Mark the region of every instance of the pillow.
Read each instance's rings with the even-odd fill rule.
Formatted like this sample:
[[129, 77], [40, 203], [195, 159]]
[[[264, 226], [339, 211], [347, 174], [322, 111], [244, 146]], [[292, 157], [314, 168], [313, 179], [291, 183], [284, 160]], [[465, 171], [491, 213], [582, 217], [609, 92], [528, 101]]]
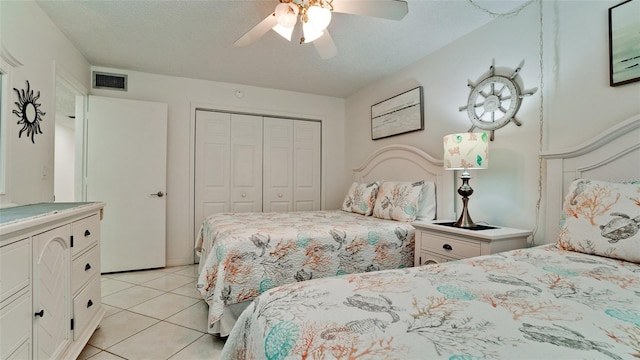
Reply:
[[373, 216], [383, 219], [388, 219], [409, 222], [416, 219], [424, 181], [413, 182], [399, 182], [385, 181], [380, 186], [378, 190], [378, 195], [376, 199], [373, 211]]
[[558, 241], [558, 247], [567, 250], [609, 257], [628, 261], [640, 264], [640, 183], [615, 183], [578, 179], [573, 182], [564, 201]]
[[345, 211], [361, 214], [368, 216], [372, 214], [374, 203], [379, 186], [378, 182], [368, 183], [370, 184], [354, 182], [351, 186], [343, 202], [342, 210]]
[[435, 182], [427, 182], [425, 181], [423, 185], [422, 190], [421, 197], [418, 206], [418, 211], [416, 216], [416, 220], [421, 221], [433, 221], [436, 217], [436, 203]]

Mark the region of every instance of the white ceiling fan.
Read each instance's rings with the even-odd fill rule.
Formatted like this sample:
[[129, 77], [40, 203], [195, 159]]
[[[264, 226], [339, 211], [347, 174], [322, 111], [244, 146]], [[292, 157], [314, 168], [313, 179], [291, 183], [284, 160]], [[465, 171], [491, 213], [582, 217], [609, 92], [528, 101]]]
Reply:
[[234, 43], [234, 47], [243, 47], [251, 44], [258, 40], [271, 29], [290, 41], [298, 18], [302, 24], [302, 35], [300, 39], [300, 44], [312, 42], [322, 59], [328, 59], [334, 57], [337, 53], [337, 49], [329, 33], [326, 29], [330, 22], [332, 12], [367, 16], [395, 20], [401, 20], [408, 12], [408, 6], [405, 0], [382, 0], [370, 1], [348, 0], [281, 0], [272, 13], [241, 37]]

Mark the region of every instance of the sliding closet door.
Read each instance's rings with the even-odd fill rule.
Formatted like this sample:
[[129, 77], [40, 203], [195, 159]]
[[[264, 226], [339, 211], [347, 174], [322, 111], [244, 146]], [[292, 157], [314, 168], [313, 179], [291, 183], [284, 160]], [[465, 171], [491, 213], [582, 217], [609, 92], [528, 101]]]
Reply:
[[312, 121], [294, 121], [294, 168], [293, 187], [294, 211], [305, 211], [320, 210], [321, 206], [320, 202], [321, 188], [321, 123]]
[[303, 211], [320, 210], [321, 150], [321, 123], [312, 121], [270, 118], [265, 118], [264, 123], [264, 195], [264, 211]]
[[264, 118], [264, 165], [263, 178], [264, 190], [263, 212], [287, 212], [293, 210], [293, 147], [294, 121], [289, 119]]
[[262, 154], [263, 138], [263, 118], [259, 116], [231, 114], [231, 140], [230, 199], [232, 212], [258, 212], [262, 211], [262, 164], [263, 158]]
[[195, 213], [194, 223], [196, 234], [205, 218], [211, 214], [230, 211], [229, 197], [230, 189], [230, 150], [231, 114], [197, 110], [196, 114], [195, 173]]
[[196, 110], [196, 126], [195, 193], [195, 213], [194, 224], [197, 232], [201, 223], [208, 215], [224, 212], [243, 212], [262, 211], [262, 117], [218, 112]]

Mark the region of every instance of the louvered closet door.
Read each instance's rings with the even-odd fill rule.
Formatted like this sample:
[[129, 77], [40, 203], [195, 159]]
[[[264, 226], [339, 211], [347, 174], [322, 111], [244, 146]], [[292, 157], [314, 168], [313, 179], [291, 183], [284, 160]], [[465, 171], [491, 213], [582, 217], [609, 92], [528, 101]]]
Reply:
[[205, 218], [212, 214], [230, 211], [229, 195], [230, 191], [230, 150], [231, 114], [197, 110], [196, 115], [196, 141], [195, 176], [195, 228], [196, 234]]
[[259, 116], [243, 115], [231, 114], [231, 138], [230, 199], [232, 212], [258, 212], [262, 211], [262, 177], [263, 118]]
[[321, 123], [313, 121], [294, 121], [294, 142], [293, 187], [294, 211], [303, 211], [320, 210], [321, 206], [320, 202], [321, 190]]
[[293, 210], [293, 147], [294, 121], [289, 119], [264, 118], [264, 154], [263, 189], [264, 193], [263, 208], [265, 212], [287, 212]]

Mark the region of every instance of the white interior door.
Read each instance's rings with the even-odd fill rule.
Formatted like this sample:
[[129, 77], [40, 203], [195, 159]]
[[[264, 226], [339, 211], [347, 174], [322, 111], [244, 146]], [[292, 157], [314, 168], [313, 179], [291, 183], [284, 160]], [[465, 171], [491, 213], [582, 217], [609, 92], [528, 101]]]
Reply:
[[197, 235], [201, 225], [205, 218], [212, 214], [224, 212], [262, 212], [262, 141], [263, 121], [261, 116], [242, 115], [202, 110], [196, 110], [195, 137], [195, 160], [194, 199], [194, 233]]
[[229, 205], [230, 181], [229, 171], [230, 167], [230, 138], [231, 114], [225, 113], [197, 110], [196, 114], [195, 135], [195, 202], [195, 214], [194, 222], [195, 234], [197, 235], [200, 227], [205, 218], [209, 215], [216, 213], [228, 212], [230, 209]]
[[262, 212], [262, 170], [263, 118], [259, 116], [231, 114], [231, 142], [230, 195], [230, 204], [232, 212]]
[[106, 203], [104, 219], [101, 224], [101, 272], [111, 272], [164, 267], [166, 262], [166, 168], [167, 142], [167, 104], [159, 103], [90, 96], [87, 119], [87, 167], [86, 190], [88, 201], [102, 201]]
[[293, 206], [293, 145], [294, 121], [290, 119], [264, 118], [264, 147], [263, 182], [264, 186], [263, 193], [263, 207], [265, 212], [285, 212], [292, 211]]
[[311, 211], [320, 210], [321, 206], [321, 123], [313, 121], [294, 121], [294, 172], [293, 185], [294, 211]]

